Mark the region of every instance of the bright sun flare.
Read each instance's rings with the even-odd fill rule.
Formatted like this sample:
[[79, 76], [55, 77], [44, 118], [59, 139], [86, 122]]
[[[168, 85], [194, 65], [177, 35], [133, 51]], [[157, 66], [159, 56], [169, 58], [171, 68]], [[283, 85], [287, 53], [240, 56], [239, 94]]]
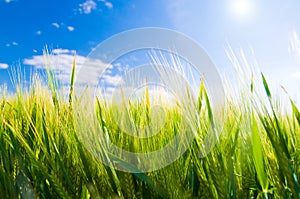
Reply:
[[253, 9], [253, 5], [252, 5], [250, 0], [234, 0], [232, 4], [232, 11], [235, 16], [241, 18], [248, 18], [252, 13]]

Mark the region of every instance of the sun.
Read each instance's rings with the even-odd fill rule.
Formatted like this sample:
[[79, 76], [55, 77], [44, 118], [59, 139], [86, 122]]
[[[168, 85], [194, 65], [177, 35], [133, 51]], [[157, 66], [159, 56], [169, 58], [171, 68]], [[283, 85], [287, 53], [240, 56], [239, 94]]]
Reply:
[[234, 16], [239, 18], [240, 19], [245, 19], [250, 17], [253, 13], [253, 6], [250, 0], [233, 0], [232, 5], [232, 12]]

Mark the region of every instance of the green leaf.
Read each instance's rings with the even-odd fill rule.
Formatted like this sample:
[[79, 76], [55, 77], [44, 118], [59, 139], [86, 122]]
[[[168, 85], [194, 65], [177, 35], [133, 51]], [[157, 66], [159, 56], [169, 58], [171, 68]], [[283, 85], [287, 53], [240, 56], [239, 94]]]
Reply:
[[56, 156], [58, 161], [58, 165], [59, 165], [62, 171], [64, 177], [68, 186], [74, 194], [75, 190], [75, 188], [67, 172], [67, 170], [65, 166], [64, 167], [64, 163], [56, 145], [53, 139], [52, 141], [51, 139], [54, 150]]
[[297, 107], [293, 101], [291, 100], [290, 100], [292, 105], [292, 109], [295, 116], [299, 125], [300, 125], [300, 113]]
[[205, 88], [204, 90], [203, 90], [203, 91], [205, 102], [207, 106], [207, 111], [209, 119], [210, 124], [212, 129], [214, 133], [214, 135], [217, 140], [218, 142], [219, 140], [219, 135], [217, 130], [216, 129], [215, 120], [214, 122], [213, 112], [211, 107], [210, 102], [208, 95]]
[[200, 113], [202, 106], [203, 94], [204, 88], [205, 90], [204, 81], [204, 77], [202, 77], [201, 80], [199, 92], [197, 101], [197, 105], [198, 113]]
[[253, 93], [254, 89], [254, 74], [252, 73], [251, 81], [250, 90], [251, 88], [251, 93]]
[[262, 78], [264, 87], [267, 95], [270, 99], [271, 97], [271, 93], [267, 82], [264, 75], [263, 74], [262, 72], [261, 74]]
[[[162, 192], [159, 187], [158, 188], [155, 184], [148, 176], [141, 172], [137, 172], [132, 174], [134, 175], [138, 178], [144, 182], [156, 192], [160, 197], [164, 198], [168, 198], [165, 193]], [[116, 156], [110, 153], [108, 153], [109, 156], [111, 160], [123, 167], [124, 169], [134, 171], [139, 171], [137, 170], [139, 169]]]
[[74, 88], [75, 76], [76, 60], [76, 57], [74, 57], [74, 59], [72, 63], [72, 71], [71, 78], [70, 87], [69, 98], [69, 102], [71, 108], [72, 102], [73, 92]]
[[254, 163], [258, 179], [261, 186], [264, 192], [268, 190], [268, 179], [265, 171], [263, 158], [262, 143], [259, 135], [259, 131], [255, 117], [253, 111], [252, 113], [252, 141], [253, 159]]

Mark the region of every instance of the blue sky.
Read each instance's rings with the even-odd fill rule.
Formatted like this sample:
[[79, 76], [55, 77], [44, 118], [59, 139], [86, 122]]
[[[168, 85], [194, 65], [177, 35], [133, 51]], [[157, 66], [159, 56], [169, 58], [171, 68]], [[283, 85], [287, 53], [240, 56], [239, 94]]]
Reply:
[[[205, 1], [185, 0], [145, 1], [131, 0], [127, 1], [113, 0], [86, 0], [64, 1], [54, 0], [50, 1], [24, 0], [0, 0], [0, 84], [7, 84], [12, 89], [8, 72], [18, 66], [27, 71], [37, 68], [44, 70], [42, 52], [46, 45], [50, 50], [54, 50], [53, 54], [64, 58], [58, 69], [62, 77], [67, 79], [71, 68], [65, 65], [71, 61], [75, 50], [79, 63], [99, 43], [113, 35], [129, 29], [149, 26], [168, 28], [184, 33], [199, 42], [205, 49], [217, 66], [219, 71], [229, 79], [234, 73], [232, 59], [234, 55], [243, 67], [245, 60], [251, 65], [257, 65], [271, 83], [273, 88], [277, 89], [282, 85], [286, 87], [291, 96], [298, 98], [300, 91], [300, 43], [298, 34], [300, 34], [300, 2], [295, 0], [277, 0], [273, 1], [267, 0], [235, 0], [219, 1], [215, 0]], [[231, 62], [228, 56], [231, 55]]]

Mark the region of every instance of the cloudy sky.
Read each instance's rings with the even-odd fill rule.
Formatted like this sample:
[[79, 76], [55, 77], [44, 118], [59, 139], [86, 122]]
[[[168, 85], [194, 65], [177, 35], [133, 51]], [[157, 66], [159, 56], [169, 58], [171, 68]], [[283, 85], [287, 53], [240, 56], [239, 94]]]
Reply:
[[146, 1], [130, 0], [126, 1], [116, 0], [77, 0], [71, 1], [45, 0], [41, 1], [33, 0], [0, 0], [0, 84], [7, 84], [9, 89], [12, 89], [9, 73], [17, 67], [27, 72], [28, 76], [33, 69], [43, 70], [45, 66], [45, 61], [42, 55], [46, 45], [52, 53], [60, 61], [56, 68], [62, 80], [68, 80], [72, 60], [76, 51], [78, 64], [82, 64], [86, 56], [101, 42], [115, 34], [134, 28], [149, 27], [158, 27], [167, 28], [181, 32], [196, 40], [207, 52], [216, 65], [221, 74], [230, 78], [233, 73], [234, 65], [249, 65], [257, 67], [264, 73], [274, 89], [279, 88], [281, 84], [286, 87], [291, 96], [297, 96], [300, 91], [300, 42], [299, 38], [300, 30], [300, 2], [296, 0], [235, 0], [221, 1], [213, 0], [207, 1], [185, 0], [158, 0]]

